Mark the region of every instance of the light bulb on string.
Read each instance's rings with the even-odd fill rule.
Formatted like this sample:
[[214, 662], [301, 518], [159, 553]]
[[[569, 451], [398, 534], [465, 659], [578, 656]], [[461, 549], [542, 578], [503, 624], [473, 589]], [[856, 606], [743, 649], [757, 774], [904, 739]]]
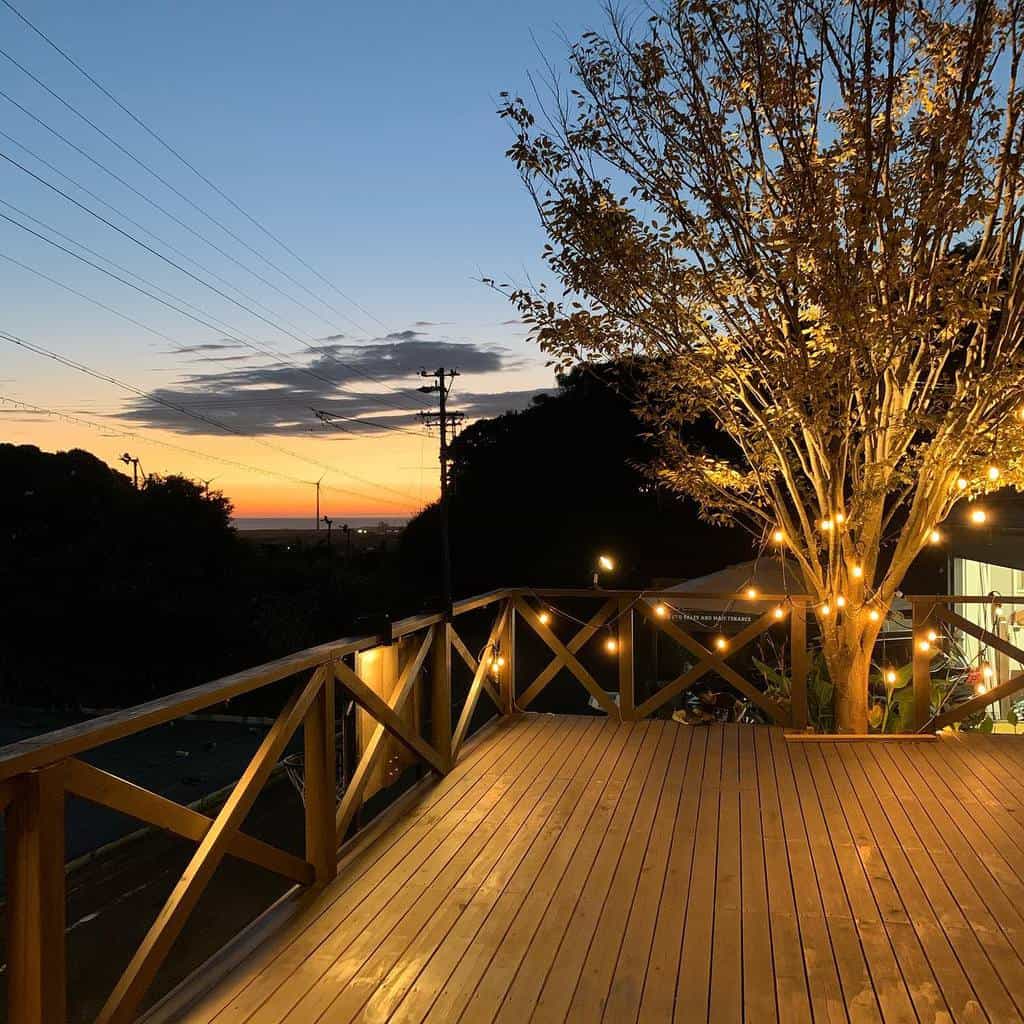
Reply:
[[612, 654], [616, 653], [618, 650], [618, 642], [615, 637], [609, 636], [605, 641], [604, 647], [607, 653]]
[[987, 469], [987, 477], [990, 482], [994, 482], [998, 480], [1000, 476], [1000, 470], [998, 466], [994, 465], [990, 465]]
[[871, 608], [868, 612], [868, 617], [872, 622], [876, 622], [880, 619], [880, 615], [879, 611], [875, 608]]
[[930, 643], [934, 643], [937, 641], [938, 637], [937, 631], [933, 629], [929, 629], [927, 633], [927, 639]]
[[832, 531], [833, 527], [833, 522], [831, 518], [826, 518], [821, 521], [820, 527], [822, 531], [827, 532]]
[[837, 608], [841, 609], [845, 607], [847, 602], [845, 596], [840, 595], [836, 597], [835, 603]]
[[830, 603], [826, 602], [821, 605], [821, 611], [822, 615], [827, 616], [831, 613], [831, 608]]
[[929, 653], [931, 650], [931, 645], [927, 639], [923, 639], [918, 642], [918, 650], [922, 653]]
[[538, 617], [541, 624], [545, 626], [549, 624], [551, 620], [551, 616], [549, 612], [545, 610], [540, 612]]
[[938, 529], [932, 529], [929, 534], [929, 543], [935, 545], [940, 543], [942, 539], [941, 534]]
[[660, 618], [665, 618], [668, 614], [668, 608], [664, 603], [660, 603], [655, 606], [654, 611], [656, 615]]
[[724, 651], [728, 646], [728, 641], [724, 636], [718, 635], [714, 641], [714, 646], [720, 651]]
[[786, 541], [786, 536], [783, 530], [777, 527], [772, 534], [772, 539], [775, 544], [782, 544]]
[[785, 616], [785, 609], [780, 605], [776, 606], [773, 612], [775, 619], [780, 620]]
[[894, 669], [888, 668], [885, 673], [885, 681], [889, 686], [895, 685], [898, 679], [897, 673]]
[[863, 568], [860, 564], [855, 564], [851, 569], [851, 574], [854, 579], [859, 579], [863, 577]]
[[834, 518], [837, 525], [842, 525], [845, 521], [845, 515], [842, 512], [836, 513]]
[[987, 513], [983, 508], [977, 507], [972, 510], [970, 514], [970, 521], [976, 525], [983, 525], [987, 519]]
[[757, 598], [758, 594], [757, 588], [753, 586], [748, 586], [745, 592], [745, 595], [747, 598], [752, 600]]
[[962, 476], [957, 479], [956, 485], [958, 489], [962, 491], [966, 489], [968, 485], [968, 481]]

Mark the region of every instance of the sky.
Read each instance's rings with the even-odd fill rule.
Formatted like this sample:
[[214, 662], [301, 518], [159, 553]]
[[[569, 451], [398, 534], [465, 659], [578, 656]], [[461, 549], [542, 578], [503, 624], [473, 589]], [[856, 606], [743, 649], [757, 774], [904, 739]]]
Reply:
[[[313, 516], [314, 481], [322, 478], [322, 511], [336, 515], [411, 514], [437, 495], [437, 437], [424, 432], [415, 413], [433, 400], [417, 392], [419, 368], [459, 367], [450, 405], [473, 418], [523, 406], [555, 380], [507, 301], [480, 282], [481, 276], [514, 283], [546, 276], [538, 258], [543, 240], [532, 205], [505, 155], [511, 131], [496, 115], [500, 91], [522, 92], [546, 56], [559, 63], [569, 39], [605, 21], [598, 0], [480, 4], [459, 0], [411, 3], [253, 2], [10, 0], [26, 17], [217, 187], [220, 195], [118, 107], [2, 3], [0, 13], [0, 334], [0, 440], [54, 450], [83, 447], [117, 467], [123, 451], [138, 457], [145, 473], [183, 473], [229, 495], [239, 516]], [[327, 428], [314, 416], [315, 407], [371, 423]]]

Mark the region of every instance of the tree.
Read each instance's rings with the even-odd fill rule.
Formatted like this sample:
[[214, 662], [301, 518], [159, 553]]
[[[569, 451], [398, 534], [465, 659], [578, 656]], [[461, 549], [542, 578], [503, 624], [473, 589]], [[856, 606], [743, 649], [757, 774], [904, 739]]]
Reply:
[[[813, 595], [841, 730], [867, 731], [867, 675], [879, 624], [870, 612], [888, 608], [910, 563], [959, 501], [972, 502], [997, 484], [1019, 483], [1024, 426], [1016, 416], [1024, 401], [1020, 59], [1024, 42], [1024, 9], [1016, 2], [749, 0], [735, 4], [678, 0], [637, 24], [612, 13], [607, 34], [588, 33], [570, 49], [571, 90], [551, 79], [551, 99], [536, 99], [539, 121], [524, 100], [506, 95], [502, 111], [517, 133], [509, 153], [530, 190], [549, 238], [544, 257], [565, 291], [558, 300], [541, 287], [510, 292], [540, 345], [563, 367], [581, 359], [644, 358], [654, 367], [636, 401], [663, 441], [658, 473], [666, 484], [696, 498], [710, 519], [745, 523], [765, 544], [780, 536]], [[683, 424], [709, 414], [734, 447], [728, 458], [715, 456], [686, 443]]]
[[[749, 539], [742, 530], [715, 527], [700, 521], [693, 502], [655, 487], [646, 468], [655, 451], [644, 427], [620, 392], [618, 367], [577, 367], [560, 378], [558, 392], [539, 396], [529, 408], [472, 423], [452, 443], [450, 506], [453, 570], [457, 595], [467, 595], [507, 585], [589, 586], [595, 557], [604, 550], [616, 558], [615, 586], [647, 586], [652, 576], [693, 576], [719, 568], [722, 560], [739, 561], [749, 556]], [[439, 574], [438, 509], [435, 503], [413, 519], [401, 535], [400, 552], [403, 578], [435, 607]], [[704, 425], [701, 437], [713, 442], [713, 431]], [[701, 426], [688, 428], [695, 437]]]

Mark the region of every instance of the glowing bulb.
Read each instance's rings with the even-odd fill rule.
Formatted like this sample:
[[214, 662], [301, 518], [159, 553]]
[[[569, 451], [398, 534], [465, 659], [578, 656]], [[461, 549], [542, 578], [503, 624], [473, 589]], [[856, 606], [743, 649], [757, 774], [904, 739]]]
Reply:
[[614, 568], [614, 563], [612, 559], [605, 555], [601, 555], [598, 560], [599, 567], [606, 571], [612, 571]]
[[605, 642], [605, 650], [609, 653], [615, 653], [618, 649], [618, 641], [613, 637], [609, 637]]
[[896, 683], [898, 678], [897, 673], [891, 668], [886, 671], [885, 676], [885, 683], [892, 685]]
[[978, 525], [985, 524], [987, 517], [987, 515], [984, 509], [980, 508], [976, 508], [971, 511], [970, 518], [971, 522]]
[[841, 608], [845, 607], [846, 603], [846, 599], [844, 595], [839, 595], [836, 599], [836, 604], [837, 608]]
[[668, 609], [666, 605], [662, 603], [657, 604], [654, 609], [656, 616], [663, 618], [668, 615]]
[[983, 677], [986, 681], [992, 679], [993, 675], [993, 671], [992, 666], [986, 663], [982, 667], [982, 673]]
[[775, 529], [772, 535], [773, 542], [777, 544], [781, 544], [785, 542], [786, 536], [782, 529]]
[[932, 529], [929, 534], [929, 541], [932, 545], [941, 543], [942, 538], [940, 532], [936, 529]]
[[783, 606], [776, 606], [773, 612], [774, 616], [777, 620], [781, 620], [784, 616], [785, 612]]
[[987, 476], [989, 480], [994, 482], [999, 479], [1000, 471], [998, 467], [994, 465], [990, 465], [987, 470]]
[[504, 656], [499, 655], [496, 660], [496, 664], [499, 668], [504, 666], [506, 664], [506, 660]]
[[746, 589], [745, 594], [748, 599], [755, 599], [758, 595], [758, 591], [755, 587], [751, 586]]
[[962, 476], [957, 479], [957, 488], [962, 491], [966, 489], [968, 485], [968, 481]]
[[854, 565], [851, 570], [851, 574], [853, 578], [858, 579], [862, 578], [863, 574], [863, 568], [859, 565]]
[[830, 518], [826, 518], [821, 521], [820, 527], [823, 531], [828, 532], [832, 530], [833, 526], [833, 522]]
[[845, 520], [845, 516], [842, 512], [835, 514], [835, 523], [839, 525], [843, 524]]
[[975, 691], [978, 695], [982, 695], [986, 693], [988, 688], [984, 683], [980, 682], [975, 686]]
[[821, 609], [821, 613], [826, 616], [830, 615], [831, 609], [830, 604], [826, 602], [826, 603], [822, 604]]
[[724, 636], [717, 636], [714, 642], [715, 646], [718, 650], [723, 651], [727, 648], [728, 642]]
[[547, 611], [541, 611], [538, 616], [539, 620], [542, 625], [548, 625], [551, 620], [551, 614]]
[[923, 653], [929, 653], [931, 650], [931, 645], [927, 639], [922, 639], [918, 644], [918, 650]]
[[930, 629], [927, 633], [927, 638], [930, 643], [935, 643], [938, 638], [938, 634], [934, 629]]
[[876, 622], [880, 619], [880, 614], [878, 610], [874, 608], [871, 608], [868, 613], [868, 616], [871, 621]]

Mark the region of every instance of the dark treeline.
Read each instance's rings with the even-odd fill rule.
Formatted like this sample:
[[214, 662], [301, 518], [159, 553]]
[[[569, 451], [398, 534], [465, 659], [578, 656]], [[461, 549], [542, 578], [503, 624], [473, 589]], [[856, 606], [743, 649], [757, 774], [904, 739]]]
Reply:
[[[438, 508], [430, 506], [415, 518], [393, 549], [345, 553], [343, 544], [328, 548], [322, 539], [288, 547], [253, 544], [233, 531], [230, 500], [182, 477], [152, 478], [136, 491], [130, 479], [83, 450], [49, 454], [29, 446], [0, 445], [0, 604], [4, 638], [0, 650], [0, 701], [24, 706], [70, 708], [125, 705], [184, 688], [337, 636], [380, 629], [385, 614], [393, 617], [439, 606]], [[600, 373], [577, 371], [526, 410], [475, 423], [453, 445], [452, 543], [456, 597], [503, 585], [587, 585], [597, 553], [608, 552], [619, 565], [607, 586], [646, 586], [656, 579], [698, 575], [751, 556], [748, 536], [699, 522], [693, 506], [654, 488], [645, 469], [653, 450], [627, 403]]]

